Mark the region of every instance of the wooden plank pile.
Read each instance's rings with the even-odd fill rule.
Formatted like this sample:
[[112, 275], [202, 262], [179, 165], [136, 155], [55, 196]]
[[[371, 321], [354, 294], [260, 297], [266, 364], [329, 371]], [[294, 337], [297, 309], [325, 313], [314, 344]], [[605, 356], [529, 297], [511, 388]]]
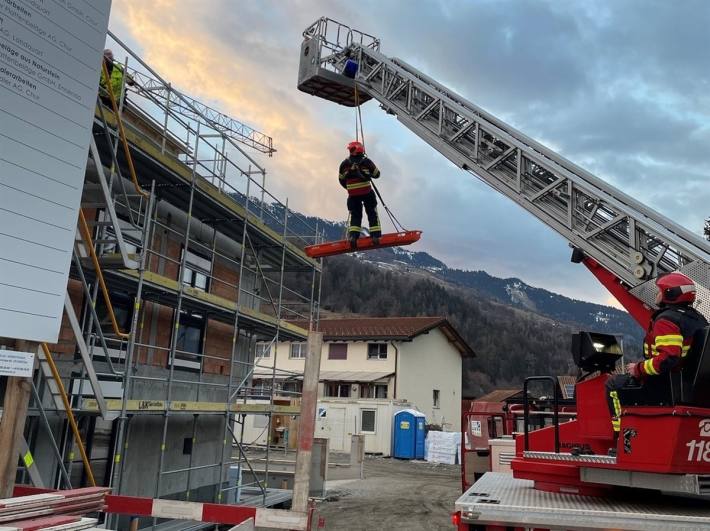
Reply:
[[70, 531], [90, 530], [97, 524], [97, 518], [86, 518], [82, 515], [100, 512], [106, 508], [105, 499], [110, 489], [102, 487], [89, 487], [76, 489], [23, 496], [4, 499], [0, 499], [0, 531], [33, 531], [37, 530]]

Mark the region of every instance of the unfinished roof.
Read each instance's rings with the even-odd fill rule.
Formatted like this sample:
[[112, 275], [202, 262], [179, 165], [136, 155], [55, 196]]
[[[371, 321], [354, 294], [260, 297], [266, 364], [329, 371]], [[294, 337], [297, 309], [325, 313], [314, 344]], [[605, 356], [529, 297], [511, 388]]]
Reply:
[[[359, 317], [353, 318], [323, 319], [319, 320], [319, 329], [323, 334], [324, 341], [364, 341], [368, 340], [387, 341], [411, 341], [416, 337], [432, 330], [438, 328], [465, 358], [475, 356], [472, 349], [445, 317]], [[308, 328], [308, 323], [293, 321], [296, 326]]]

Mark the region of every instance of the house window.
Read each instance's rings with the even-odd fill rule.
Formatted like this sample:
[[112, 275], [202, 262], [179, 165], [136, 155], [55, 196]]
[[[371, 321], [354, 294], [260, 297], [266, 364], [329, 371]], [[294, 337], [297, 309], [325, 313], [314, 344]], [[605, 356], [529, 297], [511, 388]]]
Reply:
[[299, 381], [286, 381], [281, 384], [281, 391], [287, 394], [297, 394], [301, 393], [302, 389], [302, 383]]
[[374, 434], [376, 432], [375, 428], [376, 424], [376, 410], [372, 409], [361, 409], [361, 422], [360, 424], [362, 433], [370, 433]]
[[347, 344], [343, 343], [330, 343], [329, 346], [329, 352], [328, 359], [335, 360], [347, 360]]
[[209, 276], [211, 268], [211, 260], [188, 249], [185, 258], [185, 266], [182, 280], [184, 285], [199, 289], [203, 291], [207, 291], [209, 286]]
[[266, 380], [260, 379], [254, 379], [252, 385], [251, 393], [249, 393], [249, 396], [257, 397], [266, 396], [270, 395], [271, 386], [271, 382]]
[[387, 384], [360, 384], [360, 398], [364, 398], [387, 399], [387, 392], [388, 388]]
[[301, 342], [299, 343], [291, 343], [290, 348], [289, 357], [295, 359], [305, 359], [307, 351], [307, 342]]
[[440, 406], [440, 391], [435, 389], [433, 391], [433, 407], [435, 408], [439, 408]]
[[387, 344], [383, 343], [369, 343], [368, 346], [368, 359], [387, 359]]
[[270, 358], [270, 352], [271, 342], [257, 342], [255, 349], [255, 358]]
[[351, 388], [349, 383], [333, 382], [326, 382], [324, 391], [326, 397], [338, 397], [342, 398], [346, 397], [350, 397]]
[[201, 365], [201, 357], [205, 325], [205, 320], [203, 315], [181, 311], [177, 336], [175, 358], [175, 365], [188, 368], [199, 369]]

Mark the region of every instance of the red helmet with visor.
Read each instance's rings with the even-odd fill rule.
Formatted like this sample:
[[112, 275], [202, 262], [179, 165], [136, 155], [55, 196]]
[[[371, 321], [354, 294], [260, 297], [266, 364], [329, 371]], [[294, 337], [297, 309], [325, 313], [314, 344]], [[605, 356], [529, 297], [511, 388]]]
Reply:
[[696, 287], [694, 283], [690, 278], [683, 274], [678, 272], [673, 272], [660, 277], [656, 280], [656, 284], [659, 290], [659, 294], [660, 302], [672, 304], [691, 303], [695, 301], [696, 295]]
[[347, 149], [350, 151], [351, 155], [365, 154], [364, 153], [364, 146], [361, 142], [357, 141], [352, 141], [347, 145]]

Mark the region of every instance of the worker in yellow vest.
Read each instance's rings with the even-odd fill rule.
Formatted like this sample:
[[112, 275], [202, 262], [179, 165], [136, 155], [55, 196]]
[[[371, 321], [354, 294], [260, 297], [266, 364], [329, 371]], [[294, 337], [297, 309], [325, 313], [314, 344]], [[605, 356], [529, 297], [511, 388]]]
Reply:
[[[117, 105], [119, 105], [125, 96], [125, 92], [123, 82], [124, 71], [122, 65], [114, 62], [113, 52], [109, 49], [104, 49], [104, 63], [109, 74], [110, 84]], [[100, 95], [101, 99], [107, 106], [111, 107], [111, 102], [106, 83], [106, 77], [102, 68], [100, 83]], [[130, 75], [127, 75], [125, 84], [131, 86], [136, 85]]]

